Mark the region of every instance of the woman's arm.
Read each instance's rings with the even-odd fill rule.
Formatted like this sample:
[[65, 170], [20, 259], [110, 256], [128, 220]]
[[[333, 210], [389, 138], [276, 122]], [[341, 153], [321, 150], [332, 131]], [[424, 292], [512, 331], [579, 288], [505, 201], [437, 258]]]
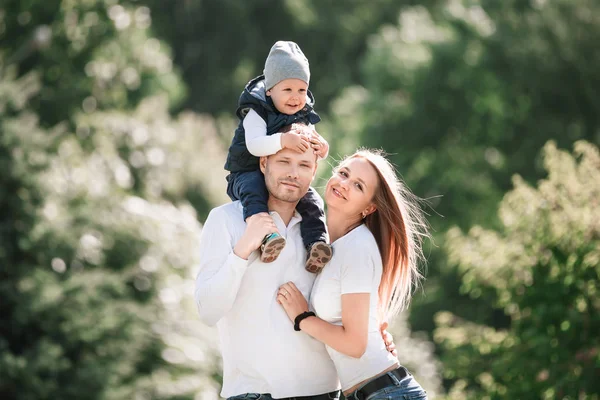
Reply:
[[[341, 295], [342, 307], [342, 326], [335, 325], [316, 317], [308, 317], [301, 321], [300, 327], [302, 331], [339, 352], [354, 358], [360, 358], [364, 353], [367, 347], [370, 298], [370, 293], [350, 293]], [[296, 316], [308, 310], [308, 303], [302, 294], [291, 281], [281, 286], [276, 299], [284, 308], [289, 318], [294, 322]]]

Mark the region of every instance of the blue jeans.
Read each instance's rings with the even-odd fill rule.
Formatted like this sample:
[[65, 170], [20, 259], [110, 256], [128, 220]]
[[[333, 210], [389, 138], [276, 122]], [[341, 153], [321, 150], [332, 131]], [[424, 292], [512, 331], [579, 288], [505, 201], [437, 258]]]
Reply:
[[[414, 378], [411, 374], [399, 381], [393, 374], [387, 374], [393, 379], [394, 383], [370, 394], [363, 400], [394, 400], [398, 399], [405, 400], [427, 400], [427, 396], [426, 392]], [[349, 400], [356, 400], [355, 393], [354, 391], [345, 398]]]
[[[276, 400], [269, 394], [247, 393], [238, 395], [227, 398], [227, 400]], [[313, 396], [309, 396], [292, 398], [287, 399], [305, 399], [307, 400], [311, 398], [327, 399], [332, 400], [338, 400], [340, 391], [335, 392]]]

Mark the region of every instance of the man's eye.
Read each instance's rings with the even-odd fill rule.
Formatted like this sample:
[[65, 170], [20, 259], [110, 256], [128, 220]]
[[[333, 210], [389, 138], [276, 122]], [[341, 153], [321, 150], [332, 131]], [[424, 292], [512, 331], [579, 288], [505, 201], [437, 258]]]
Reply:
[[279, 163], [287, 164], [289, 162], [286, 160], [279, 160]]
[[338, 173], [344, 177], [347, 177], [347, 173], [343, 171], [341, 171]]

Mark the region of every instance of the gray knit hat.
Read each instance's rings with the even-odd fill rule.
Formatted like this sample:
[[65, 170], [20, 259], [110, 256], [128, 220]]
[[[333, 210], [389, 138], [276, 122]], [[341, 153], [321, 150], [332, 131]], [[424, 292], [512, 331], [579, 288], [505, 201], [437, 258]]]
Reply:
[[264, 70], [266, 90], [270, 89], [282, 80], [294, 78], [302, 80], [308, 84], [310, 79], [310, 73], [309, 64], [307, 59], [297, 44], [290, 41], [278, 41], [272, 47], [266, 60]]

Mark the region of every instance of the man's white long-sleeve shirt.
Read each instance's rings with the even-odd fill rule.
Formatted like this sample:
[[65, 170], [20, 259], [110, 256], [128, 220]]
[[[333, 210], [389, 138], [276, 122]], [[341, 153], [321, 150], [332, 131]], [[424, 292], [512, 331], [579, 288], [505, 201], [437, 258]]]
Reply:
[[276, 302], [277, 289], [285, 282], [292, 281], [308, 300], [316, 276], [306, 271], [304, 265], [306, 254], [300, 234], [300, 217], [297, 213], [286, 227], [277, 213], [271, 213], [280, 233], [286, 238], [286, 245], [276, 262], [263, 264], [255, 251], [246, 261], [233, 253], [233, 248], [246, 229], [240, 202], [236, 201], [212, 210], [203, 227], [200, 246], [200, 269], [196, 280], [195, 297], [201, 319], [208, 325], [217, 325], [223, 361], [223, 385], [221, 396], [228, 397], [245, 393], [269, 393], [275, 398], [305, 396], [327, 393], [340, 388], [334, 365], [329, 356], [324, 345], [302, 332], [296, 332], [281, 305]]

